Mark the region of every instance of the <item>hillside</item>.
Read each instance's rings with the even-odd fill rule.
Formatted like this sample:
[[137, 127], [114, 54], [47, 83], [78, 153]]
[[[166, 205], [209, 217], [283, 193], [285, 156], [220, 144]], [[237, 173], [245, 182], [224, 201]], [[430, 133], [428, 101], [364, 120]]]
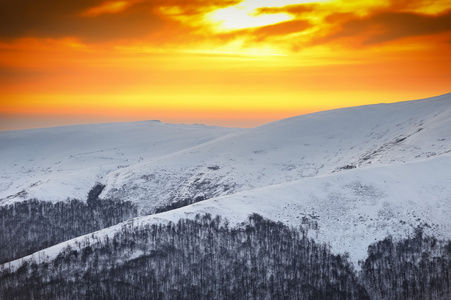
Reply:
[[[112, 237], [122, 230], [123, 223], [137, 228], [146, 224], [154, 224], [176, 222], [182, 218], [193, 219], [199, 214], [219, 215], [229, 221], [230, 226], [239, 226], [251, 213], [256, 213], [266, 218], [292, 226], [305, 228], [315, 240], [330, 244], [334, 253], [349, 253], [354, 264], [365, 257], [368, 245], [389, 235], [400, 237], [410, 236], [419, 225], [428, 233], [441, 238], [451, 239], [451, 184], [451, 172], [451, 154], [442, 157], [428, 159], [418, 162], [387, 166], [373, 167], [298, 180], [293, 182], [260, 188], [231, 195], [219, 197], [158, 214], [134, 218], [132, 222], [128, 221], [94, 233], [97, 239], [102, 239], [106, 236]], [[55, 246], [35, 255], [48, 255], [52, 258], [68, 245], [72, 246], [85, 240], [85, 235], [74, 240]]]
[[235, 129], [211, 127], [196, 125], [175, 125], [152, 122], [77, 126], [49, 129], [0, 133], [3, 146], [0, 150], [1, 160], [0, 202], [5, 204], [15, 200], [34, 198], [50, 201], [61, 201], [71, 198], [85, 199], [90, 189], [98, 182], [106, 186], [99, 198], [128, 200], [137, 203], [142, 214], [154, 212], [156, 207], [166, 206], [178, 202], [186, 204], [261, 187], [362, 167], [411, 162], [448, 153], [451, 149], [450, 129], [451, 125], [451, 95], [446, 95], [422, 100], [348, 108], [305, 115], [279, 121], [251, 129]]
[[85, 199], [90, 189], [110, 172], [157, 158], [177, 151], [184, 150], [239, 130], [230, 128], [211, 127], [200, 125], [185, 125], [165, 124], [158, 121], [142, 121], [144, 122], [82, 125], [4, 132], [0, 132], [0, 204], [6, 204], [27, 199], [35, 198], [47, 201], [63, 201], [69, 198]]
[[[102, 197], [115, 197], [137, 201], [144, 207], [148, 204], [149, 199], [157, 203], [176, 202], [185, 199], [206, 199], [252, 189], [335, 172], [348, 169], [369, 166], [408, 162], [443, 154], [450, 150], [450, 121], [451, 109], [449, 95], [434, 99], [385, 105], [358, 107], [324, 112], [296, 117], [272, 123], [256, 128], [243, 131], [149, 162], [144, 162], [110, 173], [105, 177], [106, 187]], [[171, 183], [161, 179], [170, 177]]]
[[[45, 283], [43, 291], [55, 289], [55, 280], [64, 280], [64, 289], [74, 290], [79, 273], [88, 278], [100, 273], [107, 279], [119, 272], [132, 287], [135, 283], [129, 277], [134, 268], [156, 268], [181, 286], [172, 291], [175, 295], [184, 290], [184, 277], [190, 269], [203, 264], [222, 264], [218, 268], [249, 264], [248, 269], [242, 271], [268, 289], [264, 297], [268, 298], [277, 284], [265, 282], [270, 278], [254, 278], [252, 268], [268, 268], [275, 272], [288, 272], [286, 276], [298, 276], [295, 270], [288, 267], [297, 254], [289, 249], [305, 249], [313, 258], [299, 264], [299, 271], [307, 264], [312, 268], [325, 268], [321, 281], [312, 281], [309, 295], [334, 295], [346, 291], [345, 298], [397, 299], [401, 296], [421, 300], [423, 295], [436, 295], [436, 299], [446, 299], [451, 293], [451, 276], [446, 275], [451, 265], [451, 107], [451, 93], [442, 96], [420, 100], [346, 108], [289, 118], [250, 129], [219, 128], [200, 125], [174, 125], [151, 121], [147, 122], [75, 126], [0, 133], [1, 148], [0, 215], [3, 232], [0, 240], [6, 247], [0, 253], [12, 293], [30, 278], [20, 275], [31, 265]], [[173, 275], [170, 267], [160, 268], [160, 263], [168, 264], [178, 257], [185, 257]], [[156, 287], [152, 290], [165, 291], [161, 299], [170, 299], [171, 287]], [[107, 294], [111, 281], [98, 282], [98, 290]], [[221, 292], [235, 294], [232, 283], [224, 283]], [[293, 285], [289, 299], [301, 299], [294, 295], [305, 287]], [[193, 289], [201, 294], [205, 292], [201, 281], [193, 284]], [[214, 257], [212, 248], [224, 259], [219, 262], [204, 257]], [[83, 281], [82, 290], [91, 294], [90, 281]], [[228, 272], [221, 283], [235, 280]], [[49, 265], [56, 268], [58, 279], [48, 269]], [[264, 255], [263, 266], [258, 264], [257, 255]], [[283, 263], [272, 261], [278, 255], [283, 255]], [[395, 284], [386, 278], [400, 278]]]

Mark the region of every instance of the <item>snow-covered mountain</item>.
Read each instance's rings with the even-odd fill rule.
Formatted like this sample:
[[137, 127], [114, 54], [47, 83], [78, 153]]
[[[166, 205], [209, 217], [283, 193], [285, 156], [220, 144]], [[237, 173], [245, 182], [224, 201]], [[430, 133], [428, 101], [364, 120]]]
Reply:
[[445, 154], [450, 151], [451, 113], [450, 94], [437, 98], [418, 101], [349, 108], [306, 115], [283, 120], [252, 129], [240, 131], [200, 145], [150, 161], [144, 161], [106, 175], [103, 181], [107, 186], [103, 196], [138, 201], [144, 207], [150, 198], [154, 203], [164, 203], [186, 199], [205, 199], [253, 189], [346, 170], [354, 168], [416, 161], [426, 158]]
[[405, 163], [445, 155], [451, 151], [451, 94], [423, 100], [348, 108], [305, 115], [282, 120], [252, 129], [236, 129], [191, 125], [172, 125], [153, 121], [147, 122], [76, 126], [0, 133], [0, 203], [10, 203], [16, 200], [34, 198], [50, 201], [60, 201], [70, 198], [85, 199], [90, 189], [98, 182], [107, 186], [99, 197], [135, 201], [143, 212], [152, 211], [156, 207], [184, 200], [189, 203], [262, 187], [364, 167]]
[[[310, 232], [319, 241], [330, 243], [334, 252], [349, 252], [354, 262], [363, 257], [369, 244], [390, 234], [397, 236], [410, 234], [415, 226], [419, 225], [439, 236], [451, 239], [451, 94], [421, 100], [347, 108], [294, 117], [251, 129], [237, 129], [210, 127], [199, 125], [175, 125], [152, 122], [76, 126], [0, 133], [0, 203], [5, 204], [31, 198], [61, 202], [67, 198], [85, 199], [90, 189], [98, 182], [106, 186], [99, 198], [128, 200], [135, 202], [144, 213], [175, 202], [196, 203], [159, 214], [140, 217], [134, 220], [134, 224], [175, 221], [181, 218], [193, 218], [198, 213], [209, 213], [226, 217], [234, 224], [240, 223], [250, 214], [254, 212], [273, 220], [296, 226], [317, 222], [319, 228]], [[121, 224], [95, 233], [97, 235], [112, 235], [121, 228]], [[72, 240], [45, 250], [47, 255], [55, 253]]]
[[0, 203], [5, 204], [26, 199], [35, 198], [47, 201], [63, 201], [69, 198], [85, 199], [89, 191], [96, 183], [101, 181], [111, 172], [123, 169], [131, 165], [138, 165], [172, 153], [191, 148], [232, 132], [240, 131], [240, 129], [213, 127], [201, 125], [184, 125], [164, 124], [158, 121], [145, 121], [143, 122], [83, 125], [16, 131], [0, 132]]
[[[266, 218], [296, 227], [300, 226], [307, 230], [316, 241], [328, 243], [336, 253], [349, 253], [351, 260], [355, 263], [365, 257], [368, 245], [391, 235], [398, 238], [412, 235], [417, 226], [423, 227], [426, 232], [440, 238], [451, 239], [451, 155], [445, 155], [410, 163], [363, 168], [337, 173], [298, 180], [292, 182], [265, 187], [207, 200], [180, 208], [157, 214], [140, 217], [97, 232], [93, 235], [83, 236], [36, 253], [34, 257], [43, 256], [55, 257], [59, 252], [68, 245], [74, 246], [89, 237], [103, 240], [107, 235], [111, 238], [126, 224], [137, 228], [142, 225], [175, 222], [182, 218], [194, 219], [197, 214], [209, 213], [227, 218], [232, 226], [237, 226], [253, 213], [257, 213]], [[311, 228], [311, 223], [318, 223], [318, 228]]]

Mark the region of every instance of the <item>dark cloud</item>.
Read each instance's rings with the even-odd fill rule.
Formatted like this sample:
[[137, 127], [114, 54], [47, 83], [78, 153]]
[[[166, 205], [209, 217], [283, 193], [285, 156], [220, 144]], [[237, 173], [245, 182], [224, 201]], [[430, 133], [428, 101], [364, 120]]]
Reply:
[[[416, 9], [427, 6], [430, 0], [391, 0], [391, 5], [373, 9], [363, 19], [352, 12], [340, 13], [333, 11], [333, 6], [314, 4], [303, 4], [280, 7], [264, 7], [257, 10], [255, 15], [285, 13], [293, 15], [295, 20], [262, 27], [240, 30], [216, 36], [203, 36], [209, 33], [194, 27], [196, 22], [189, 24], [178, 21], [178, 17], [202, 17], [205, 13], [215, 9], [240, 3], [240, 0], [131, 0], [130, 5], [120, 12], [87, 16], [83, 13], [108, 1], [105, 0], [0, 0], [0, 40], [28, 37], [53, 38], [76, 37], [85, 42], [99, 42], [120, 39], [129, 39], [150, 37], [154, 43], [159, 44], [174, 41], [195, 41], [201, 38], [228, 40], [244, 36], [251, 42], [260, 42], [267, 41], [271, 38], [304, 31], [312, 26], [308, 21], [311, 16], [324, 16], [324, 24], [331, 25], [322, 30], [318, 24], [320, 38], [312, 38], [312, 44], [327, 43], [348, 37], [355, 38], [365, 44], [376, 44], [412, 36], [427, 35], [451, 30], [451, 12], [434, 15], [406, 12], [406, 9]], [[165, 8], [178, 8], [171, 10], [165, 12]]]
[[355, 38], [356, 41], [360, 41], [363, 45], [376, 44], [404, 38], [414, 36], [428, 35], [442, 32], [451, 31], [451, 10], [440, 14], [424, 14], [409, 12], [407, 11], [420, 10], [429, 6], [435, 1], [427, 0], [390, 0], [390, 4], [372, 8], [369, 12], [367, 16], [363, 18], [352, 12], [335, 12], [332, 6], [327, 5], [311, 4], [290, 5], [282, 7], [266, 7], [258, 9], [257, 14], [268, 14], [287, 13], [293, 15], [296, 20], [308, 19], [310, 15], [314, 16], [318, 14], [324, 17], [324, 24], [331, 25], [325, 30], [318, 32], [318, 37], [313, 37], [310, 44], [319, 44], [328, 43], [343, 38]]
[[394, 11], [412, 11], [418, 9], [430, 7], [431, 5], [438, 4], [446, 4], [448, 1], [448, 6], [449, 4], [448, 0], [389, 0], [389, 4], [387, 10]]
[[20, 36], [33, 35], [41, 35], [49, 31], [47, 35], [53, 35], [58, 31], [62, 30], [62, 23], [67, 23], [67, 20], [74, 17], [77, 13], [81, 13], [84, 10], [94, 6], [99, 5], [102, 1], [94, 0], [68, 1], [62, 1], [44, 0], [40, 1], [20, 0], [0, 0], [0, 37], [13, 38]]
[[23, 0], [3, 0], [0, 5], [0, 37], [7, 38], [14, 38], [27, 36], [38, 37], [48, 37], [57, 38], [67, 36], [75, 36], [89, 40], [107, 40], [113, 38], [119, 38], [141, 36], [156, 27], [161, 26], [162, 20], [154, 13], [152, 13], [152, 6], [144, 2], [133, 5], [125, 11], [117, 14], [104, 14], [93, 17], [86, 17], [82, 15], [83, 12], [93, 7], [99, 6], [103, 2], [98, 0], [88, 0], [66, 1], [42, 0], [37, 1]]
[[7, 66], [0, 65], [0, 75], [1, 83], [4, 84], [11, 82], [12, 82], [18, 79], [21, 80], [28, 80], [32, 78], [43, 77], [41, 76], [48, 75], [48, 71], [37, 70], [23, 69], [19, 68], [15, 68]]
[[193, 15], [219, 7], [223, 7], [237, 3], [237, 0], [219, 1], [193, 0], [189, 1], [175, 0], [151, 0], [135, 1], [122, 12], [101, 14], [94, 16], [84, 17], [82, 13], [107, 1], [95, 0], [81, 0], [67, 1], [45, 0], [0, 0], [0, 39], [11, 39], [21, 37], [45, 37], [56, 38], [68, 36], [74, 36], [86, 41], [101, 41], [125, 38], [139, 38], [168, 26], [175, 26], [175, 22], [160, 12], [159, 8], [164, 7], [178, 6], [184, 15]]
[[414, 36], [428, 35], [442, 32], [451, 31], [451, 10], [445, 13], [438, 15], [426, 15], [403, 12], [384, 12], [375, 14], [366, 18], [348, 20], [342, 25], [340, 30], [325, 39], [332, 40], [347, 37], [363, 37], [363, 44], [376, 44]]
[[182, 11], [183, 15], [194, 15], [204, 13], [218, 8], [222, 8], [234, 5], [243, 1], [241, 0], [211, 0], [213, 1], [205, 0], [153, 0], [148, 0], [153, 2], [157, 6], [174, 7], [178, 7]]

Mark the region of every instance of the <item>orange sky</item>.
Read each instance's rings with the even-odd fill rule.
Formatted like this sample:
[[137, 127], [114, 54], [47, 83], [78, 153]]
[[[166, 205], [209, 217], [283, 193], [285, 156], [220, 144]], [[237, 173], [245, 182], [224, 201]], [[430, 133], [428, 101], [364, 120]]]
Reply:
[[451, 92], [451, 1], [406, 0], [366, 1], [340, 0], [306, 1], [284, 0], [135, 0], [19, 1], [0, 0], [0, 130], [7, 130], [81, 123], [159, 119], [164, 122], [181, 123], [203, 123], [212, 125], [249, 127], [291, 116], [338, 107], [416, 99]]

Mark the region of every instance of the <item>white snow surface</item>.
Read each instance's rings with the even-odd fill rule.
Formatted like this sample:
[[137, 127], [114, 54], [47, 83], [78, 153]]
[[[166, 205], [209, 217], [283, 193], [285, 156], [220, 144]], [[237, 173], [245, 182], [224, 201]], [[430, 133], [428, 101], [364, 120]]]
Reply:
[[21, 200], [34, 198], [47, 201], [63, 201], [69, 198], [86, 199], [89, 191], [97, 182], [101, 182], [110, 172], [124, 169], [131, 165], [143, 165], [160, 157], [204, 143], [230, 133], [240, 131], [240, 129], [213, 127], [201, 125], [187, 125], [165, 124], [158, 121], [143, 121], [143, 122], [98, 124], [16, 131], [0, 132], [0, 204], [6, 204]]
[[[395, 236], [407, 236], [418, 224], [439, 237], [451, 238], [451, 94], [421, 100], [347, 108], [305, 115], [282, 120], [252, 129], [236, 129], [189, 125], [175, 125], [152, 122], [76, 126], [0, 133], [0, 203], [4, 204], [31, 198], [56, 201], [72, 198], [84, 199], [96, 181], [106, 185], [101, 197], [134, 201], [144, 211], [178, 200], [202, 197], [208, 200], [159, 214], [134, 218], [132, 227], [142, 223], [176, 221], [181, 218], [193, 218], [198, 213], [209, 213], [229, 218], [230, 224], [239, 224], [254, 212], [270, 219], [294, 226], [302, 226], [303, 219], [316, 220], [320, 229], [308, 231], [316, 241], [329, 243], [334, 251], [340, 253], [348, 252], [354, 262], [364, 258], [368, 245], [391, 234]], [[80, 237], [33, 254], [42, 257], [55, 255], [63, 247], [86, 237]], [[96, 232], [97, 236], [111, 235], [123, 225], [118, 225]]]
[[180, 199], [211, 198], [271, 185], [289, 182], [304, 178], [327, 174], [352, 167], [360, 167], [408, 162], [445, 154], [451, 150], [451, 97], [446, 96], [420, 101], [349, 108], [300, 116], [283, 120], [252, 129], [240, 131], [200, 145], [150, 161], [145, 161], [108, 174], [103, 178], [108, 187], [102, 195], [106, 197], [117, 197], [138, 202], [142, 206], [169, 203]]

